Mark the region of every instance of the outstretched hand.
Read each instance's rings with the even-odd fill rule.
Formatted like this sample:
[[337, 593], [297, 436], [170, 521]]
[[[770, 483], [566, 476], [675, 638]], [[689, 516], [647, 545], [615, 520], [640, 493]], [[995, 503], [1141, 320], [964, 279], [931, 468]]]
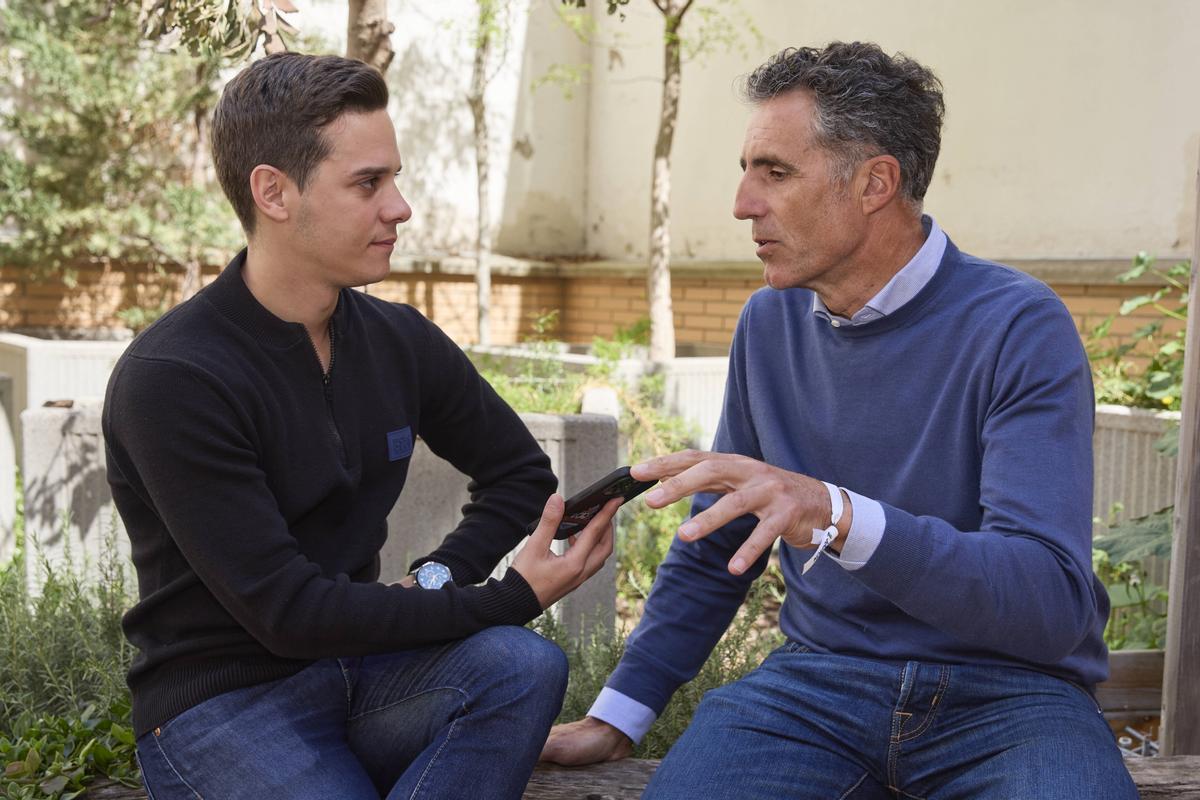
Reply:
[[[661, 508], [699, 491], [724, 495], [709, 508], [686, 521], [677, 531], [681, 540], [692, 541], [704, 537], [731, 521], [747, 514], [755, 515], [760, 521], [729, 562], [728, 569], [732, 574], [741, 574], [769, 550], [778, 537], [796, 548], [813, 548], [812, 530], [829, 526], [832, 510], [829, 495], [821, 481], [805, 475], [788, 471], [745, 456], [692, 450], [688, 450], [653, 458], [631, 468], [631, 475], [638, 480], [658, 480], [663, 483], [645, 495], [645, 503], [654, 508]], [[838, 526], [843, 536], [848, 532], [852, 517], [847, 503], [847, 510]]]
[[599, 570], [613, 551], [613, 530], [612, 519], [621, 503], [619, 498], [610, 501], [598, 512], [581, 532], [570, 537], [570, 547], [564, 555], [555, 554], [550, 548], [564, 513], [564, 499], [556, 493], [548, 499], [537, 527], [526, 544], [517, 555], [512, 566], [526, 581], [534, 591], [542, 608], [547, 608], [579, 586]]
[[622, 759], [632, 755], [633, 743], [626, 735], [612, 725], [592, 717], [586, 717], [578, 721], [553, 726], [538, 760], [568, 766], [578, 766]]

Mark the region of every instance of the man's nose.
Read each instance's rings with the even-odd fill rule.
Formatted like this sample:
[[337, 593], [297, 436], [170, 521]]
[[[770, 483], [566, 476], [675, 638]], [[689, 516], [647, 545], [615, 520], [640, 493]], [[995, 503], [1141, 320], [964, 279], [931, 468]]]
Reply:
[[412, 209], [397, 187], [393, 184], [390, 195], [382, 210], [384, 221], [397, 224], [406, 222], [412, 217]]
[[761, 202], [750, 184], [749, 173], [744, 173], [735, 194], [733, 210], [733, 216], [740, 220], [752, 219], [762, 215]]

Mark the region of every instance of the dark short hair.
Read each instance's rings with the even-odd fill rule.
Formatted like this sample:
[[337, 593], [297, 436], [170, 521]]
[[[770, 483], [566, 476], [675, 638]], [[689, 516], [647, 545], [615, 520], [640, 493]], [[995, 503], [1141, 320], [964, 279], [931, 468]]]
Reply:
[[833, 156], [841, 183], [848, 181], [855, 168], [867, 158], [883, 154], [894, 156], [901, 166], [901, 194], [918, 208], [931, 181], [940, 146], [940, 135], [944, 112], [942, 85], [931, 70], [902, 54], [890, 56], [875, 44], [834, 42], [823, 48], [788, 48], [775, 55], [746, 78], [743, 95], [751, 103], [760, 103], [790, 91], [807, 90], [815, 99], [814, 131], [816, 142]]
[[296, 53], [277, 53], [262, 59], [243, 69], [226, 85], [214, 112], [211, 130], [212, 151], [218, 180], [248, 235], [253, 234], [255, 225], [254, 202], [248, 179], [255, 166], [265, 163], [286, 173], [302, 191], [317, 165], [328, 155], [331, 147], [322, 129], [346, 112], [366, 112], [386, 108], [389, 94], [384, 79], [376, 69], [360, 61], [333, 56], [315, 56]]

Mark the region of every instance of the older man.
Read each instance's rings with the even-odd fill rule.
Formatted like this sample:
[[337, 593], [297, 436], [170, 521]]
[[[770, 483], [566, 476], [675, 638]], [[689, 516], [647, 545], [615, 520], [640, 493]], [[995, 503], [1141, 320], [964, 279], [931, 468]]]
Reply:
[[586, 719], [554, 730], [542, 758], [569, 764], [612, 759], [628, 754], [679, 685], [696, 674], [778, 541], [788, 595], [779, 620], [788, 641], [748, 677], [708, 694], [650, 785], [646, 797], [813, 798], [1132, 798], [1137, 796], [1090, 689], [1107, 675], [1104, 628], [1109, 601], [1090, 564], [1092, 390], [1088, 366], [1070, 315], [1048, 287], [1016, 271], [960, 252], [921, 207], [940, 146], [943, 101], [937, 77], [910, 58], [887, 55], [874, 45], [834, 43], [824, 49], [785, 49], [749, 76], [746, 93], [753, 106], [733, 214], [750, 222], [767, 285], [747, 302], [734, 335], [724, 410], [712, 453], [676, 453], [637, 466], [635, 476], [664, 482], [646, 501], [656, 508], [695, 493], [692, 517], [681, 526], [622, 661]]

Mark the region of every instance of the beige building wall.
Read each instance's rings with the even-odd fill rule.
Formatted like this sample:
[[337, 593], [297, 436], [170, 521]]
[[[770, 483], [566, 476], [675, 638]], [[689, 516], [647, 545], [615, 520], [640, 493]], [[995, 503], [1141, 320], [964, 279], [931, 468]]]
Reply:
[[[903, 51], [934, 69], [944, 82], [947, 110], [942, 153], [926, 205], [960, 246], [979, 255], [1007, 260], [1086, 259], [1125, 262], [1141, 249], [1163, 256], [1189, 256], [1200, 132], [1200, 106], [1193, 101], [1200, 63], [1194, 35], [1200, 28], [1200, 4], [1190, 0], [1156, 0], [1140, 3], [1105, 0], [935, 0], [827, 2], [819, 0], [741, 0], [742, 7], [763, 33], [763, 43], [685, 64], [680, 119], [673, 158], [673, 253], [679, 259], [753, 259], [748, 224], [733, 220], [730, 213], [747, 110], [738, 100], [732, 83], [785, 45], [820, 45], [834, 39], [878, 41], [887, 51]], [[634, 1], [623, 24], [598, 12], [602, 41], [594, 50], [588, 152], [588, 251], [607, 259], [642, 259], [647, 249], [649, 179], [661, 77], [661, 17], [648, 2]], [[619, 59], [610, 58], [608, 43], [620, 36]], [[685, 36], [694, 35], [699, 16], [685, 24]]]
[[[1200, 115], [1192, 84], [1200, 73], [1200, 49], [1187, 46], [1200, 26], [1200, 3], [1193, 0], [1069, 0], [893, 1], [739, 0], [764, 40], [687, 62], [674, 156], [673, 235], [676, 327], [680, 343], [723, 347], [742, 301], [762, 280], [747, 225], [730, 216], [747, 109], [736, 97], [735, 81], [785, 45], [856, 39], [878, 40], [889, 51], [903, 50], [934, 68], [944, 81], [948, 110], [941, 158], [926, 204], [960, 246], [979, 255], [1008, 261], [1043, 278], [1064, 298], [1085, 331], [1145, 287], [1114, 285], [1112, 279], [1141, 248], [1168, 259], [1190, 256]], [[491, 199], [498, 251], [525, 258], [496, 259], [493, 303], [497, 342], [509, 342], [531, 333], [531, 318], [557, 307], [562, 313], [561, 336], [581, 342], [634, 322], [646, 313], [641, 287], [647, 247], [650, 166], [661, 89], [662, 19], [648, 0], [631, 0], [624, 22], [605, 14], [603, 0], [591, 0], [585, 13], [596, 29], [587, 42], [563, 24], [560, 0], [515, 0], [507, 54], [489, 86], [495, 188]], [[396, 59], [388, 74], [404, 168], [400, 183], [414, 207], [414, 220], [402, 228], [392, 278], [371, 291], [418, 306], [464, 344], [475, 340], [472, 247], [476, 205], [470, 116], [464, 97], [470, 78], [475, 2], [466, 0], [421, 4], [391, 0]], [[0, 328], [73, 330], [121, 327], [114, 313], [131, 305], [155, 306], [178, 295], [176, 276], [154, 276], [127, 265], [82, 266], [77, 285], [34, 280], [22, 270], [0, 269]], [[344, 49], [344, 0], [311, 0], [301, 29], [319, 32], [334, 52]], [[555, 84], [533, 87], [547, 75], [586, 68], [588, 80], [569, 97]], [[697, 0], [684, 35], [694, 37], [702, 8], [727, 8], [731, 3]], [[1122, 336], [1148, 319], [1140, 314], [1113, 326]]]

